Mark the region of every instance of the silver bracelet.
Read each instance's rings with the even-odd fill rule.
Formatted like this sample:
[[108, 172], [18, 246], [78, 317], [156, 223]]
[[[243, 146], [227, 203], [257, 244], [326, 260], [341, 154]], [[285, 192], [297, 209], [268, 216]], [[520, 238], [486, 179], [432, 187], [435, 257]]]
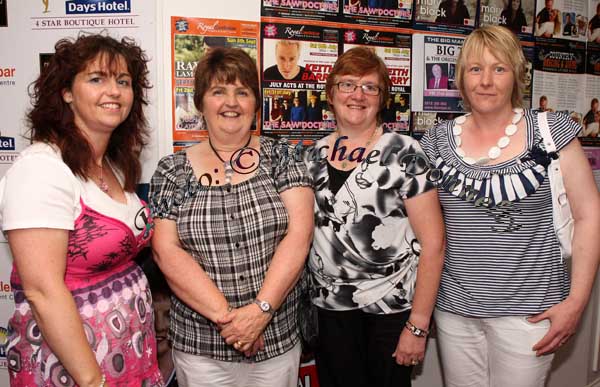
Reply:
[[424, 338], [425, 337], [429, 334], [429, 330], [423, 329], [417, 327], [409, 321], [407, 320], [405, 324], [405, 327], [415, 336]]
[[102, 374], [101, 380], [99, 386], [97, 387], [105, 387], [106, 379], [106, 378], [105, 374]]

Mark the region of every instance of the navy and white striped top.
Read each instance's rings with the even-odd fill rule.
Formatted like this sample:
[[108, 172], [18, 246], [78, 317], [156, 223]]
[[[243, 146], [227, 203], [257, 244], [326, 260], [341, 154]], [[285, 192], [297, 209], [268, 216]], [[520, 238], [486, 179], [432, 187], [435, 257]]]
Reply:
[[[543, 146], [535, 112], [526, 109], [527, 149], [513, 159], [494, 165], [485, 166], [467, 165], [456, 153], [452, 131], [453, 121], [444, 122], [429, 130], [421, 140], [422, 147], [436, 168], [428, 173], [430, 179], [436, 181], [445, 219], [447, 235], [447, 250], [436, 307], [441, 310], [469, 317], [490, 317], [537, 314], [562, 301], [568, 295], [570, 284], [565, 264], [561, 260], [560, 250], [553, 226], [551, 192], [545, 169], [549, 161]], [[558, 151], [575, 138], [581, 127], [564, 114], [549, 113], [547, 119]]]

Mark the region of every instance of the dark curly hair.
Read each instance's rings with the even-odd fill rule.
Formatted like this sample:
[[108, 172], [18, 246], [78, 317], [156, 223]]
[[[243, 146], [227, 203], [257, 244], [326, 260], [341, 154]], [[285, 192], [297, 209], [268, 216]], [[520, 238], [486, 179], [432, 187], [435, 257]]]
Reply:
[[63, 99], [63, 91], [71, 89], [76, 75], [85, 70], [88, 65], [97, 58], [102, 58], [110, 69], [116, 68], [120, 59], [124, 59], [132, 79], [133, 103], [130, 114], [112, 133], [104, 156], [123, 174], [125, 191], [133, 192], [141, 176], [141, 164], [139, 160], [140, 153], [148, 138], [147, 121], [142, 107], [148, 104], [146, 92], [151, 86], [148, 79], [147, 57], [142, 49], [130, 38], [123, 38], [119, 41], [110, 37], [99, 35], [87, 35], [72, 39], [60, 39], [55, 46], [55, 53], [36, 81], [29, 86], [29, 94], [32, 100], [32, 108], [27, 115], [30, 132], [29, 140], [54, 144], [60, 149], [62, 158], [75, 175], [87, 180], [90, 174], [90, 161], [93, 157], [91, 145], [74, 121], [74, 115], [70, 107]]

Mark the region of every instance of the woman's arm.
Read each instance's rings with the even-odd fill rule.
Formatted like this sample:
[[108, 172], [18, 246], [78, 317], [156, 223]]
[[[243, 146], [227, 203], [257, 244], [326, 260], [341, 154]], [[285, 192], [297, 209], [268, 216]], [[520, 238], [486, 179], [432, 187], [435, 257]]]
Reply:
[[[286, 235], [277, 246], [262, 286], [257, 296], [258, 300], [267, 301], [274, 310], [278, 309], [301, 275], [312, 239], [313, 229], [313, 209], [314, 197], [312, 189], [307, 187], [297, 187], [286, 190], [280, 194], [288, 214], [288, 230]], [[218, 322], [226, 325], [220, 333], [229, 344], [240, 341], [245, 345], [237, 349], [247, 351], [270, 321], [271, 315], [262, 311], [256, 304], [252, 303], [241, 308], [235, 309]]]
[[17, 270], [23, 286], [25, 296], [31, 307], [35, 319], [45, 341], [77, 384], [84, 387], [99, 387], [102, 377], [102, 371], [86, 338], [81, 319], [73, 298], [64, 281], [68, 240], [68, 231], [62, 229], [33, 228], [29, 229], [19, 229], [8, 231], [8, 240]]
[[171, 289], [176, 295], [180, 299], [198, 313], [212, 321], [215, 322], [227, 312], [228, 306], [227, 300], [211, 279], [193, 257], [181, 247], [175, 221], [166, 219], [155, 219], [155, 231], [151, 243], [155, 261], [164, 275]]
[[551, 327], [547, 334], [533, 347], [538, 356], [554, 352], [561, 345], [575, 332], [581, 316], [588, 302], [598, 268], [600, 256], [600, 196], [589, 163], [577, 139], [574, 139], [560, 151], [560, 165], [564, 183], [574, 220], [574, 234], [572, 244], [572, 251], [571, 286], [569, 295], [566, 300], [529, 319], [533, 323], [546, 319], [551, 320]]
[[[416, 286], [409, 321], [417, 327], [425, 330], [429, 329], [431, 316], [436, 300], [443, 264], [445, 244], [445, 230], [436, 188], [427, 192], [405, 200], [405, 205], [411, 226], [421, 246], [421, 250], [417, 272]], [[401, 334], [394, 355], [398, 364], [410, 365], [412, 360], [423, 361], [426, 341], [424, 337], [417, 337], [403, 327], [399, 327]]]

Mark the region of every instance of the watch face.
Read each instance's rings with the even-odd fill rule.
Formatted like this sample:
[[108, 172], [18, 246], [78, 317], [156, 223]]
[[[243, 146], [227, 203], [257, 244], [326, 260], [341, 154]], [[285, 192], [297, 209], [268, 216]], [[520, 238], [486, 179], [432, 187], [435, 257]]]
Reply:
[[261, 301], [259, 305], [261, 309], [265, 312], [268, 312], [270, 309], [270, 305], [265, 301]]

